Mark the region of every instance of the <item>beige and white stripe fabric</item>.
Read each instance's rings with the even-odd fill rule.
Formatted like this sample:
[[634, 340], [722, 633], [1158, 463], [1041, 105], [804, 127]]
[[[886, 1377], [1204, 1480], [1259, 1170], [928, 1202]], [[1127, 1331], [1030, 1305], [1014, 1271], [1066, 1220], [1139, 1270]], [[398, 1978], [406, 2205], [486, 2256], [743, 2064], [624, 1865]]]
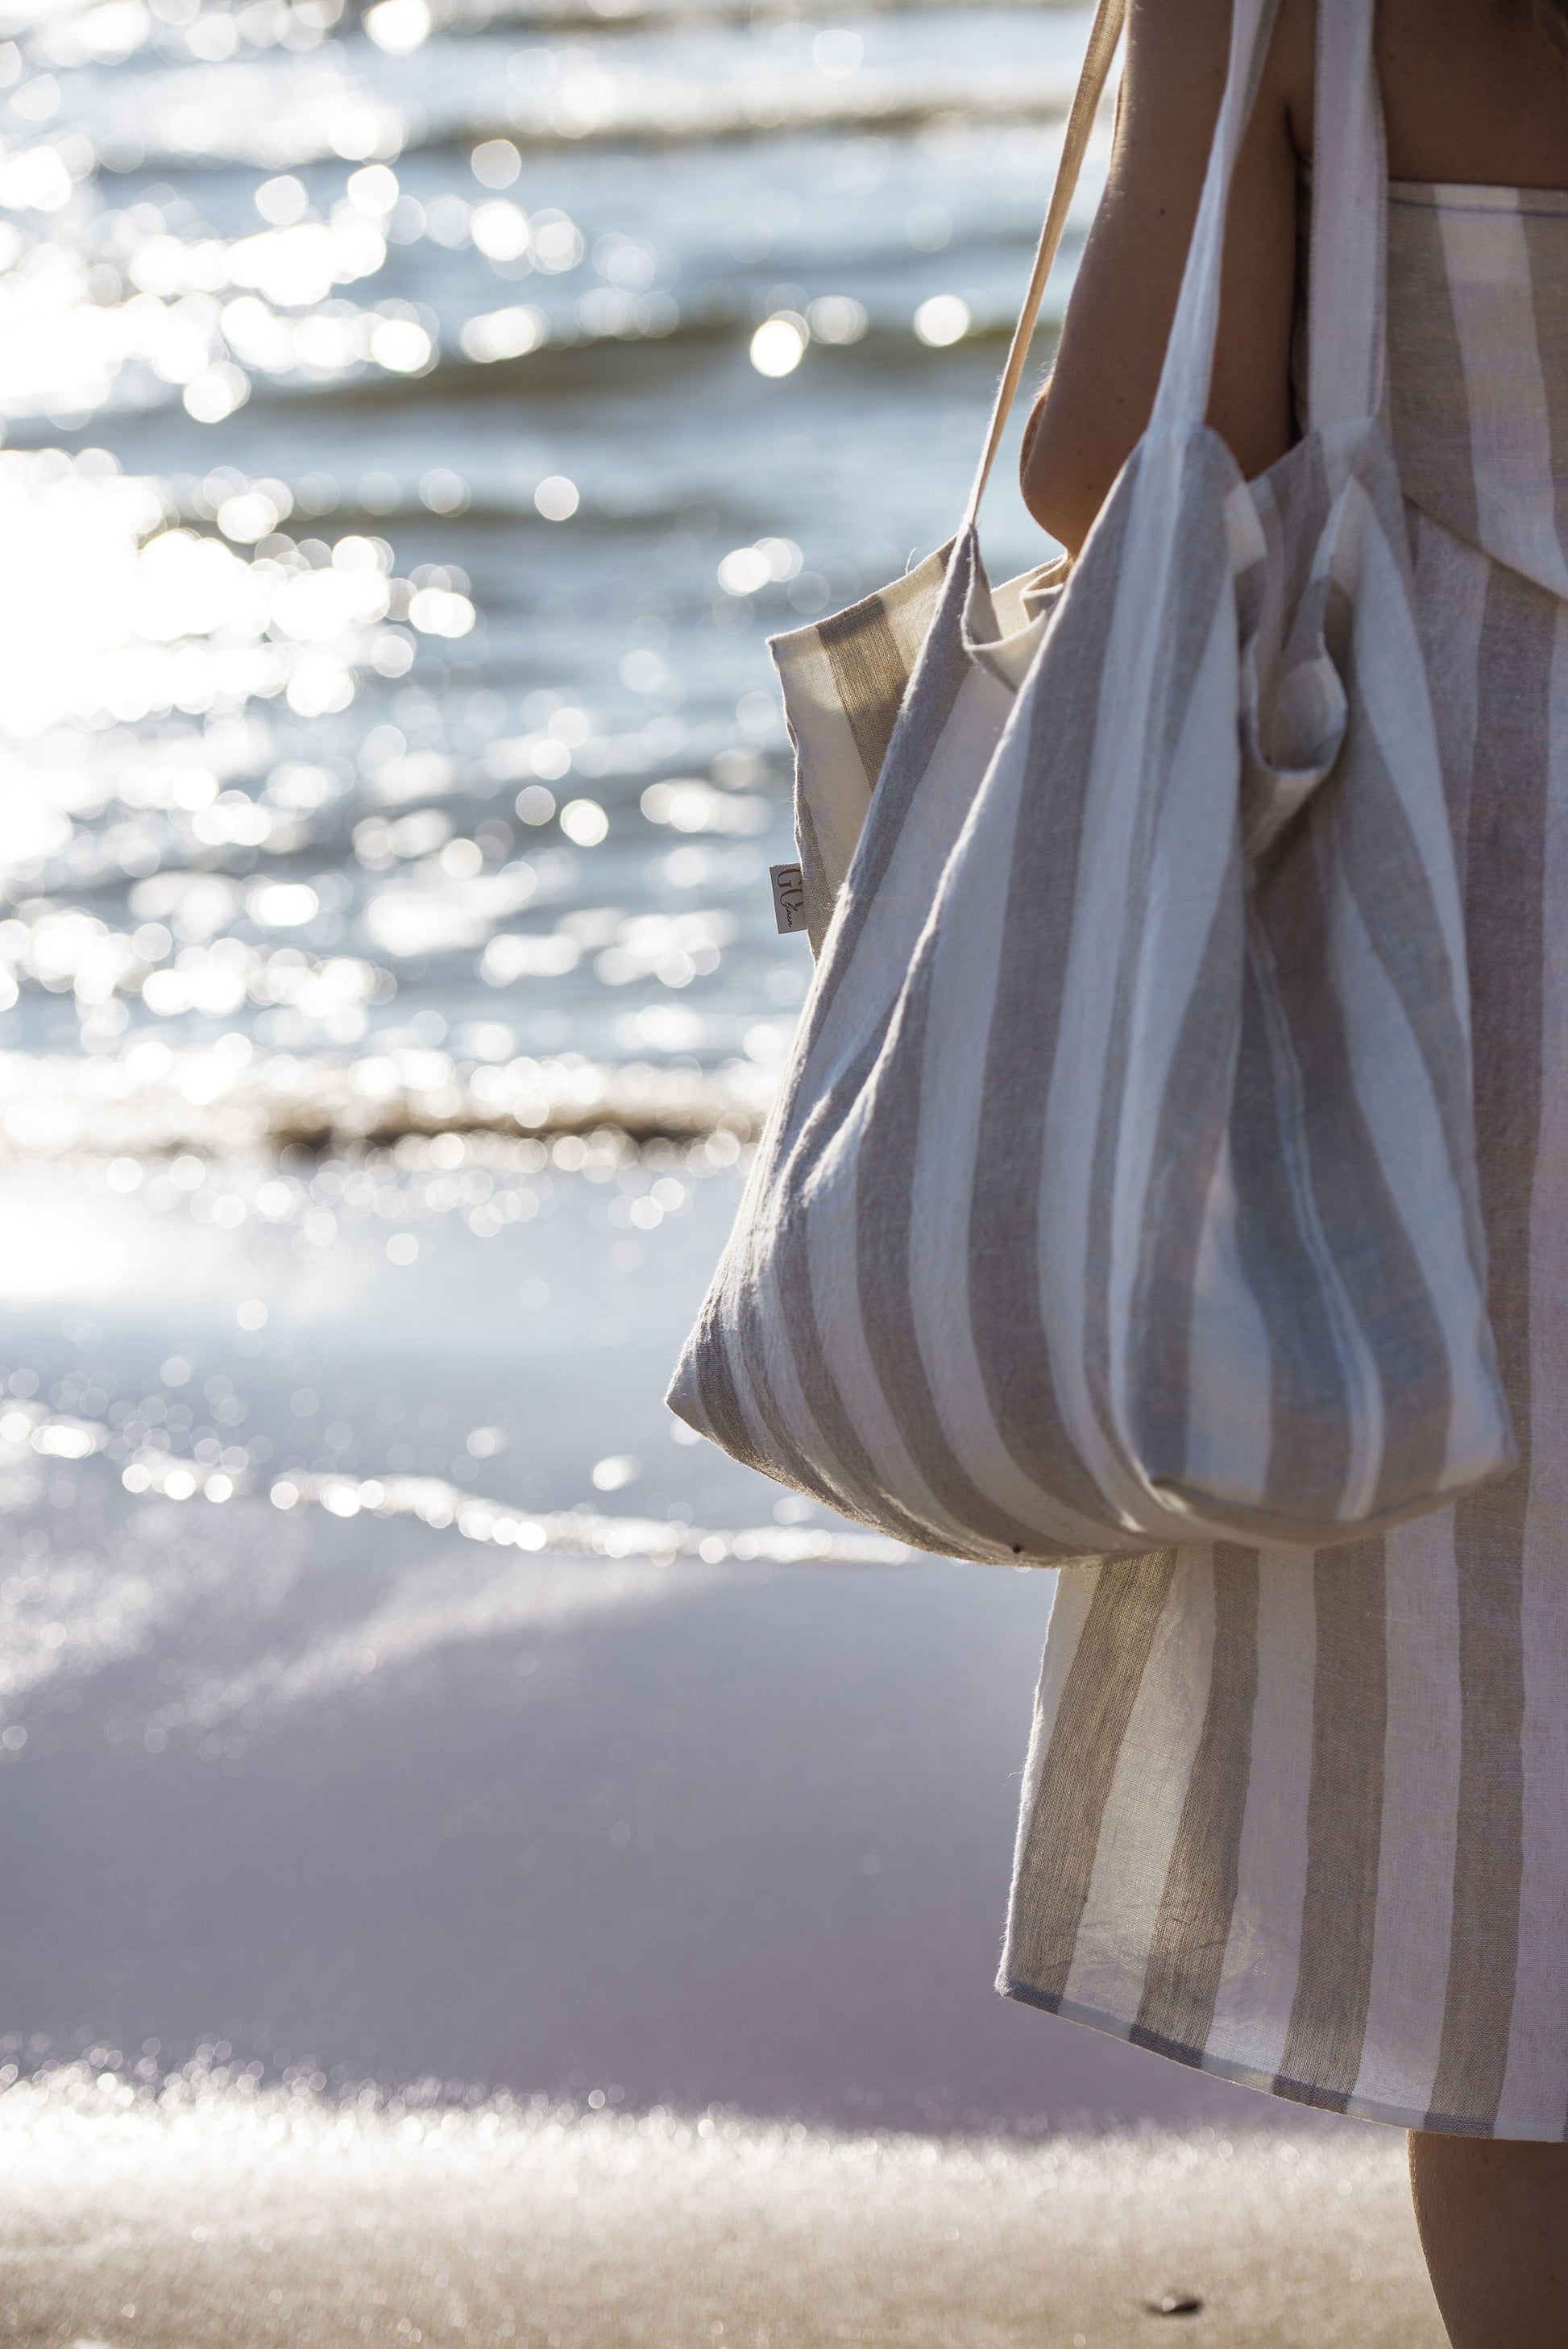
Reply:
[[773, 643], [797, 755], [795, 833], [805, 898], [806, 924], [813, 954], [820, 955], [841, 889], [848, 874], [908, 685], [937, 608], [954, 543], [950, 543], [885, 590], [820, 623], [780, 637]]
[[810, 813], [815, 762], [848, 781], [801, 843], [813, 919], [855, 833], [790, 1069], [724, 1258], [675, 1379], [672, 1407], [734, 1454], [852, 1516], [954, 1557], [1053, 1562], [1213, 1537], [1318, 1546], [1398, 1523], [1505, 1468], [1511, 1446], [1490, 1335], [1473, 1155], [1464, 934], [1438, 748], [1414, 619], [1404, 518], [1381, 408], [1384, 172], [1367, 0], [1321, 10], [1321, 166], [1313, 225], [1310, 432], [1256, 485], [1205, 425], [1229, 182], [1273, 20], [1274, 0], [1235, 0], [1230, 77], [1154, 415], [1066, 585], [1036, 577], [989, 589], [973, 527], [897, 588], [779, 648]]
[[1475, 1041], [1480, 1191], [1501, 1370], [1525, 1461], [1521, 1474], [1360, 1547], [1320, 1554], [1192, 1545], [1060, 1579], [1026, 1779], [1003, 1989], [1207, 2069], [1316, 2106], [1424, 2128], [1533, 2139], [1568, 2137], [1568, 192], [1396, 185], [1388, 214], [1389, 399], [1464, 900]]

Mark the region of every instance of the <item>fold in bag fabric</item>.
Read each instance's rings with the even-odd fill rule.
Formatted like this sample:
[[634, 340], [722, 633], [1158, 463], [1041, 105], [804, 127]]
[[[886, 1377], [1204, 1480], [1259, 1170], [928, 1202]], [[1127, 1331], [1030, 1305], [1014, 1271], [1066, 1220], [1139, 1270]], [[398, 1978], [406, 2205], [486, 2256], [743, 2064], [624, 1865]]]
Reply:
[[1489, 1327], [1475, 1168], [1464, 929], [1434, 723], [1413, 608], [1406, 521], [1382, 408], [1385, 176], [1367, 0], [1344, 0], [1320, 63], [1320, 140], [1314, 187], [1307, 434], [1252, 484], [1205, 423], [1228, 185], [1272, 26], [1273, 0], [1236, 0], [1228, 84], [1154, 415], [1072, 570], [988, 587], [972, 519], [952, 546], [881, 595], [776, 647], [800, 763], [801, 854], [820, 962], [792, 1059], [727, 1247], [671, 1387], [671, 1407], [740, 1460], [920, 1547], [975, 1559], [1063, 1561], [1219, 1537], [1323, 1548], [1439, 1506], [1510, 1464], [1512, 1443]]

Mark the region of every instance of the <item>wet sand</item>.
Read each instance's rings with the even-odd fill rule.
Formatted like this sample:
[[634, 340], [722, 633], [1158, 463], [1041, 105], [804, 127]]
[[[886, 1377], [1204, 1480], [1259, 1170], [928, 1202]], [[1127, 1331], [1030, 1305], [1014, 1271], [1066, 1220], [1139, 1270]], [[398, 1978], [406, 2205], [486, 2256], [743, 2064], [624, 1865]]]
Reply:
[[[994, 1996], [1018, 1787], [1052, 1578], [925, 1560], [881, 1567], [569, 1557], [465, 1539], [460, 1526], [274, 1501], [335, 1466], [339, 1484], [414, 1471], [511, 1506], [779, 1533], [831, 1524], [704, 1445], [674, 1442], [662, 1382], [737, 1197], [737, 1171], [708, 1172], [616, 1268], [604, 1214], [668, 1176], [633, 1167], [615, 1184], [553, 1174], [533, 1215], [480, 1237], [459, 1208], [393, 1219], [425, 1178], [383, 1161], [319, 1247], [309, 1185], [285, 1216], [224, 1228], [215, 1206], [244, 1196], [244, 1173], [215, 1160], [189, 1194], [159, 1176], [128, 1197], [91, 1166], [10, 1180], [0, 1191], [0, 1240], [11, 1240], [13, 1340], [42, 1399], [116, 1431], [115, 1449], [72, 1461], [0, 1436], [11, 1571], [0, 1585], [0, 1873], [8, 1889], [0, 2050], [25, 2064], [101, 2050], [181, 2064], [204, 2042], [276, 2075], [301, 2063], [338, 2087], [369, 2077], [615, 2099], [851, 2127], [1259, 2126], [1279, 2116], [1268, 2101]], [[201, 1421], [218, 1425], [242, 1488], [221, 1506], [200, 1496]], [[389, 1259], [387, 1231], [420, 1236], [412, 1263]], [[148, 1462], [180, 1500], [133, 1487]], [[551, 1288], [542, 1311], [510, 1303], [537, 1281]], [[269, 1316], [258, 1333], [234, 1317], [261, 1298]]]
[[[465, 2340], [554, 2349], [1143, 2341], [1164, 2293], [1201, 2296], [1193, 2340], [1435, 2342], [1393, 2134], [1288, 2108], [993, 1994], [1018, 1788], [1051, 1578], [942, 1563], [787, 1565], [761, 1555], [654, 1556], [650, 1526], [832, 1534], [831, 1521], [668, 1429], [661, 1380], [736, 1200], [737, 1170], [686, 1171], [683, 1199], [616, 1258], [607, 1208], [675, 1178], [652, 1167], [542, 1178], [535, 1213], [477, 1226], [408, 1163], [377, 1162], [322, 1245], [311, 1185], [270, 1222], [245, 1203], [269, 1173], [212, 1160], [184, 1192], [156, 1172], [130, 1196], [80, 1163], [0, 1186], [21, 1403], [0, 1411], [8, 1568], [0, 1582], [0, 1879], [5, 1887], [0, 2093], [0, 2338], [124, 2349]], [[523, 1549], [477, 1531], [476, 1495], [534, 1526], [584, 1504], [616, 1555]], [[379, 1514], [367, 1496], [396, 1472], [444, 1480], [453, 1522]], [[72, 1430], [113, 1429], [109, 1447], [67, 1457]], [[387, 1231], [418, 1234], [412, 1260], [388, 1255]], [[546, 1309], [511, 1304], [548, 1282]]]

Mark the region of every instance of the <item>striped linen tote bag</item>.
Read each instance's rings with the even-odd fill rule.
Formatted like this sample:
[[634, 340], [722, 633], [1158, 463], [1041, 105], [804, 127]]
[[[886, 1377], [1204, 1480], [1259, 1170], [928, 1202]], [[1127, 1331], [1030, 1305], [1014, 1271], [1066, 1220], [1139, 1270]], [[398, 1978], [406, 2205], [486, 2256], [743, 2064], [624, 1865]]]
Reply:
[[1275, 0], [1235, 0], [1228, 81], [1153, 415], [1074, 566], [989, 587], [974, 519], [1119, 24], [1121, 0], [1103, 0], [1032, 285], [964, 527], [954, 543], [882, 595], [776, 647], [800, 762], [800, 852], [819, 964], [792, 1058], [727, 1248], [670, 1390], [671, 1408], [742, 1462], [918, 1547], [971, 1559], [1056, 1563], [1213, 1537], [1325, 1547], [1443, 1504], [1511, 1463], [1511, 1436], [1493, 1357], [1473, 1154], [1468, 997], [1459, 891], [1382, 395], [1385, 166], [1367, 0], [1320, 7], [1306, 434], [1252, 484], [1205, 423], [1229, 185], [1271, 32]]

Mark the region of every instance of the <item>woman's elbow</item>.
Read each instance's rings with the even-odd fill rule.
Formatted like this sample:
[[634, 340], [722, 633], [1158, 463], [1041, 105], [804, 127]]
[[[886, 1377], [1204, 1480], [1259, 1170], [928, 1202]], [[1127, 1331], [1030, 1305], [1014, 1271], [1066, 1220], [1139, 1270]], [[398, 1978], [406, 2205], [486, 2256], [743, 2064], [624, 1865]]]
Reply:
[[1045, 394], [1043, 390], [1030, 411], [1026, 422], [1019, 459], [1019, 482], [1025, 504], [1035, 520], [1048, 529], [1043, 508], [1046, 493], [1045, 482], [1037, 463], [1038, 446], [1045, 410]]
[[1020, 457], [1020, 486], [1025, 504], [1034, 520], [1075, 557], [1094, 519], [1095, 506], [1084, 511], [1084, 501], [1072, 493], [1070, 471], [1058, 461], [1059, 452], [1054, 450], [1047, 417], [1048, 384], [1036, 403], [1026, 422]]

